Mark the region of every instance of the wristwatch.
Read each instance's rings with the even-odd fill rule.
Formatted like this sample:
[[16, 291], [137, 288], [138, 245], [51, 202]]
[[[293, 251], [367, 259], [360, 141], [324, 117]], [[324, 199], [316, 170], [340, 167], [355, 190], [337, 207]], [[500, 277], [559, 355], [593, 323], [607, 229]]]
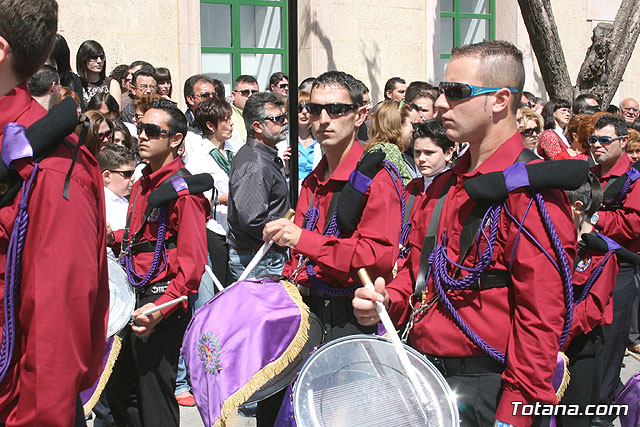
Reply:
[[597, 212], [595, 212], [591, 217], [589, 221], [593, 226], [597, 226], [596, 225], [599, 219], [599, 213]]

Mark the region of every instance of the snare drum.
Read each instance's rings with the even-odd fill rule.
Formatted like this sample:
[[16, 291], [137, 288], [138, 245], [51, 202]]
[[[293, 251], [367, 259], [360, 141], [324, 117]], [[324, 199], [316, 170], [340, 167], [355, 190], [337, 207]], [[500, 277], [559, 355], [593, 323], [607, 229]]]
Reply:
[[107, 257], [108, 265], [109, 285], [110, 293], [107, 337], [113, 336], [127, 325], [131, 319], [131, 315], [135, 309], [136, 296], [134, 291], [128, 280], [126, 272], [116, 259], [109, 255]]
[[228, 416], [240, 405], [265, 399], [286, 387], [293, 378], [313, 347], [321, 343], [323, 338], [322, 326], [318, 320], [310, 314], [295, 285], [286, 281], [266, 279], [251, 279], [237, 282], [215, 296], [206, 304], [196, 311], [184, 335], [182, 353], [190, 374], [194, 398], [205, 425], [224, 424]]

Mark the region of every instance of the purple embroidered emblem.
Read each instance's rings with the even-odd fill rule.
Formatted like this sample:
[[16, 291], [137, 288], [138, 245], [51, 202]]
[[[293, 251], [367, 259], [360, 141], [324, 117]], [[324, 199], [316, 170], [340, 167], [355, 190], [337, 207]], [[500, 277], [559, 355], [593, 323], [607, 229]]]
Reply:
[[212, 333], [204, 333], [201, 337], [198, 344], [198, 355], [204, 366], [206, 373], [215, 375], [223, 369], [220, 366], [220, 353], [221, 349], [218, 341]]
[[160, 214], [160, 210], [158, 208], [154, 208], [150, 213], [148, 219], [149, 222], [156, 222], [159, 218]]

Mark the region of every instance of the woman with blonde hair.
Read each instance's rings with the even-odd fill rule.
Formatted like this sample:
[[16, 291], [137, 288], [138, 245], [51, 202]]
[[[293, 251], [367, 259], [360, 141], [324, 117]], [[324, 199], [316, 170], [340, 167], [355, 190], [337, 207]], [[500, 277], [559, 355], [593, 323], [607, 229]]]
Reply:
[[412, 177], [403, 159], [402, 154], [409, 145], [413, 128], [410, 117], [411, 111], [411, 107], [402, 101], [401, 102], [391, 101], [384, 101], [378, 105], [371, 117], [371, 126], [369, 132], [369, 140], [364, 147], [365, 151], [369, 152], [377, 150], [385, 153], [386, 157], [398, 170], [405, 185], [411, 181]]
[[520, 128], [520, 132], [523, 144], [535, 153], [540, 135], [543, 131], [544, 119], [532, 109], [527, 107], [520, 108], [522, 116], [521, 120], [523, 125]]

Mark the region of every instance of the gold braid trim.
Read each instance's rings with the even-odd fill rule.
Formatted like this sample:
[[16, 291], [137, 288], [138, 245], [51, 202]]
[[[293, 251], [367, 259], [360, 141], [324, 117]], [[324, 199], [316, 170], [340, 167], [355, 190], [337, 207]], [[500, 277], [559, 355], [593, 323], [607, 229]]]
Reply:
[[570, 382], [570, 373], [568, 369], [569, 359], [563, 352], [558, 352], [564, 360], [564, 372], [562, 381], [556, 393], [556, 396], [559, 402], [561, 401], [568, 386]]
[[269, 381], [278, 375], [288, 366], [293, 362], [300, 353], [308, 340], [309, 322], [309, 309], [302, 300], [302, 296], [295, 285], [282, 279], [281, 283], [291, 298], [299, 307], [301, 316], [298, 330], [294, 338], [288, 347], [279, 358], [270, 363], [253, 375], [246, 385], [241, 388], [224, 401], [220, 413], [219, 419], [214, 423], [214, 427], [222, 427], [226, 426], [226, 420], [236, 408], [245, 403], [252, 395]]
[[109, 356], [99, 380], [97, 387], [91, 397], [83, 407], [85, 416], [89, 414], [99, 399], [109, 379], [118, 356], [121, 349], [122, 342], [122, 338], [115, 334]]

